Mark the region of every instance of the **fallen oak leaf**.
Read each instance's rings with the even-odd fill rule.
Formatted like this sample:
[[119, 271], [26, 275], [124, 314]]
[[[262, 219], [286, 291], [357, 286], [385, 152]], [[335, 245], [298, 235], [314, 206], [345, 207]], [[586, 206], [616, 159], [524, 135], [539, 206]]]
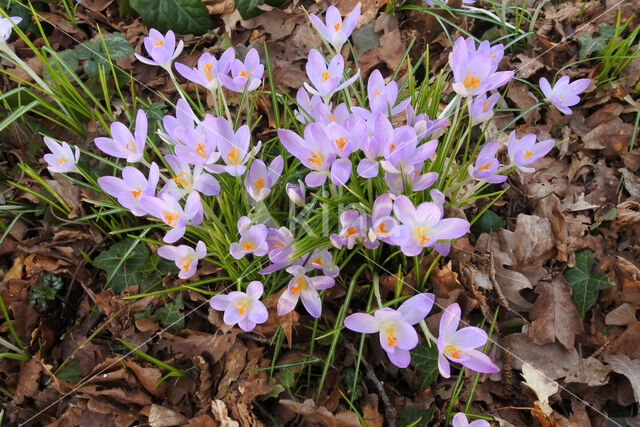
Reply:
[[636, 401], [640, 401], [640, 359], [630, 359], [627, 355], [619, 354], [615, 355], [607, 355], [604, 357], [605, 361], [609, 364], [612, 370], [627, 377], [631, 383]]
[[549, 381], [547, 376], [540, 371], [536, 369], [528, 363], [524, 363], [522, 369], [522, 374], [525, 380], [524, 384], [532, 390], [536, 395], [538, 399], [535, 403], [547, 418], [553, 413], [553, 410], [549, 404], [549, 397], [556, 393], [558, 390], [558, 383], [554, 381]]
[[360, 423], [356, 413], [349, 411], [343, 411], [336, 414], [335, 415], [324, 407], [317, 407], [312, 399], [306, 399], [302, 404], [288, 399], [283, 399], [278, 402], [286, 408], [304, 417], [305, 421], [311, 424], [317, 424], [329, 427], [359, 427]]

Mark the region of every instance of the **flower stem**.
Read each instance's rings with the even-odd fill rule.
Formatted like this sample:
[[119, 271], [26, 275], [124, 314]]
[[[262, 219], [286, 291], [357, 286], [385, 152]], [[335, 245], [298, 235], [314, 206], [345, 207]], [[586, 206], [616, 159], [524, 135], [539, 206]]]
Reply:
[[429, 330], [424, 319], [419, 322], [419, 324], [421, 329], [427, 340], [428, 345], [431, 346], [431, 343], [437, 344], [437, 339]]
[[374, 272], [373, 277], [373, 289], [376, 300], [379, 308], [383, 308], [383, 305], [381, 300], [379, 284], [379, 276], [377, 272]]

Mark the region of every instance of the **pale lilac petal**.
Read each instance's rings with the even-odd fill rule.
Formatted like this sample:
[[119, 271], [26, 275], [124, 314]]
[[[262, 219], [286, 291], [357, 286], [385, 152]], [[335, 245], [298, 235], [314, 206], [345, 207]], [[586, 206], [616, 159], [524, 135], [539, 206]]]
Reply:
[[461, 310], [458, 304], [454, 303], [446, 308], [442, 316], [440, 321], [439, 332], [439, 337], [447, 337], [451, 336], [456, 330], [460, 321]]
[[396, 341], [397, 346], [396, 351], [401, 350], [409, 350], [414, 348], [418, 343], [418, 336], [415, 330], [412, 326], [407, 323], [403, 321], [398, 323], [397, 328], [397, 343]]
[[410, 298], [399, 306], [398, 310], [402, 315], [404, 321], [411, 325], [414, 325], [425, 318], [432, 309], [434, 301], [434, 295], [430, 293], [421, 293]]
[[477, 372], [484, 373], [492, 373], [499, 372], [499, 369], [486, 354], [476, 350], [468, 350], [465, 352], [466, 360], [462, 364], [469, 369]]
[[334, 162], [331, 168], [331, 179], [334, 185], [341, 186], [346, 184], [349, 180], [351, 172], [352, 167], [351, 160], [342, 158], [334, 161]]
[[345, 327], [353, 331], [363, 333], [374, 333], [379, 331], [379, 327], [378, 322], [374, 316], [364, 313], [354, 313], [345, 318], [344, 323]]
[[487, 341], [488, 337], [486, 332], [480, 328], [468, 326], [459, 330], [447, 338], [447, 344], [453, 345], [463, 350], [476, 348], [484, 345]]
[[392, 363], [396, 366], [400, 368], [405, 368], [409, 366], [411, 358], [410, 352], [408, 350], [404, 350], [397, 347], [393, 353], [387, 352], [387, 355]]
[[307, 311], [311, 316], [315, 318], [319, 318], [321, 314], [322, 306], [320, 297], [317, 291], [309, 286], [305, 286], [302, 290], [300, 299], [302, 300], [303, 305]]
[[261, 282], [257, 281], [251, 281], [247, 287], [246, 292], [251, 298], [255, 300], [259, 299], [263, 292], [263, 286]]
[[438, 356], [438, 366], [440, 374], [445, 378], [450, 378], [450, 366], [449, 362], [444, 355], [440, 353]]
[[228, 295], [224, 294], [214, 295], [210, 300], [210, 304], [213, 309], [220, 311], [225, 310], [228, 304], [229, 304], [229, 300]]
[[253, 305], [247, 315], [249, 319], [253, 322], [257, 324], [262, 324], [268, 320], [268, 312], [266, 308], [263, 303], [259, 301], [254, 301]]
[[295, 295], [287, 289], [283, 293], [280, 297], [277, 304], [277, 315], [282, 316], [292, 311], [295, 307], [297, 303], [299, 298], [299, 294]]

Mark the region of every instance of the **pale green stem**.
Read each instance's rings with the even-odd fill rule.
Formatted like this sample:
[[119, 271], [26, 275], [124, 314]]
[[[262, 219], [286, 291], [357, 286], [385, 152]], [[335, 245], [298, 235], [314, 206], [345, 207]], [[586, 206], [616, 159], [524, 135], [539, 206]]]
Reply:
[[424, 319], [419, 322], [419, 325], [425, 337], [427, 338], [427, 342], [429, 346], [431, 346], [431, 342], [437, 344], [437, 338], [432, 334], [428, 328]]
[[517, 29], [520, 34], [526, 34], [522, 29], [518, 29], [513, 25], [507, 22], [493, 13], [488, 10], [480, 8], [472, 7], [474, 6], [463, 5], [463, 8], [468, 9], [469, 11], [481, 13], [486, 15], [494, 19], [499, 22], [506, 27], [516, 31]]
[[373, 289], [376, 300], [379, 307], [380, 308], [384, 307], [383, 306], [380, 293], [379, 284], [379, 276], [377, 272], [373, 274]]
[[446, 118], [451, 114], [453, 110], [457, 110], [457, 108], [459, 105], [460, 101], [462, 97], [458, 94], [456, 94], [454, 98], [440, 114], [437, 119], [441, 119]]

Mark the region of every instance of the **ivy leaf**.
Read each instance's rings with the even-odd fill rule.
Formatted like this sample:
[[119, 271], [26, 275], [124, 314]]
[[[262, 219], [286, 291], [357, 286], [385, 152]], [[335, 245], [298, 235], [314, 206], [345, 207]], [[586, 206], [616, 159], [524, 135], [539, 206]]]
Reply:
[[181, 311], [184, 307], [182, 295], [179, 295], [174, 302], [166, 304], [157, 310], [151, 318], [154, 320], [159, 321], [165, 328], [170, 327], [173, 329], [183, 329], [185, 325], [185, 318]]
[[398, 425], [404, 427], [427, 427], [430, 420], [432, 416], [434, 411], [434, 407], [433, 406], [428, 409], [406, 407], [401, 411]]
[[145, 25], [150, 28], [152, 27], [163, 33], [170, 29], [183, 34], [188, 34], [201, 35], [212, 29], [212, 22], [207, 9], [201, 0], [130, 0], [130, 5], [142, 18]]
[[359, 383], [356, 383], [355, 390], [352, 390], [355, 374], [355, 369], [346, 369], [343, 373], [342, 381], [347, 391], [350, 395], [350, 401], [355, 402], [360, 398], [362, 394], [362, 388]]
[[572, 286], [572, 298], [582, 318], [591, 307], [595, 304], [600, 290], [609, 288], [613, 286], [602, 272], [592, 272], [594, 264], [592, 251], [585, 250], [576, 254], [576, 263], [575, 267], [566, 269], [563, 274], [564, 280]]
[[375, 20], [366, 25], [353, 31], [352, 35], [352, 39], [355, 46], [357, 50], [359, 56], [363, 55], [367, 51], [374, 48], [380, 46], [380, 34], [376, 33], [374, 28], [375, 24]]
[[494, 212], [490, 210], [486, 210], [481, 216], [471, 227], [472, 231], [477, 235], [484, 233], [489, 233], [498, 231], [500, 228], [504, 228], [506, 224], [505, 220]]
[[77, 359], [73, 359], [61, 369], [57, 376], [57, 378], [74, 384], [78, 383], [84, 376], [81, 371], [80, 363]]
[[43, 311], [46, 310], [47, 302], [55, 299], [56, 294], [63, 286], [63, 280], [59, 277], [46, 271], [40, 279], [37, 285], [33, 287], [29, 296], [29, 305], [34, 306], [39, 303]]
[[264, 4], [264, 0], [235, 0], [235, 5], [242, 18], [245, 20], [255, 17], [261, 14], [264, 10], [259, 9], [258, 6]]
[[608, 24], [600, 24], [598, 32], [600, 34], [594, 38], [591, 33], [583, 33], [578, 35], [577, 38], [581, 45], [579, 55], [582, 58], [588, 56], [593, 52], [601, 51], [607, 44], [612, 37], [615, 31], [615, 27]]
[[421, 392], [424, 392], [437, 378], [439, 374], [438, 365], [438, 350], [435, 344], [430, 345], [423, 343], [411, 350], [411, 364], [417, 367], [420, 378], [420, 383], [419, 387]]

